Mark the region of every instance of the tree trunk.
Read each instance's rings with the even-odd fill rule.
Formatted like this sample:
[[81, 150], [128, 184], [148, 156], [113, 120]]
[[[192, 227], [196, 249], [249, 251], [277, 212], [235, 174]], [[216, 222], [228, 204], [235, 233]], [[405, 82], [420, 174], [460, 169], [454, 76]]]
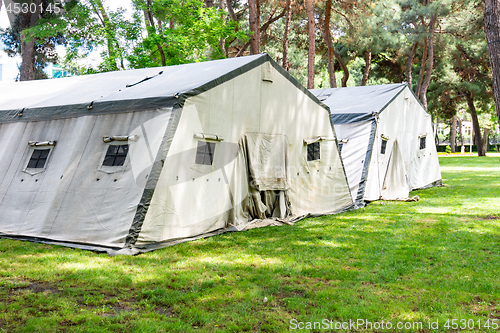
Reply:
[[214, 5], [214, 4], [213, 0], [204, 0], [205, 7], [208, 8], [213, 7]]
[[[152, 34], [156, 34], [156, 29], [153, 15], [151, 11], [151, 1], [149, 0], [147, 2], [143, 0], [144, 7], [143, 12], [145, 20], [146, 28], [147, 34], [148, 32], [148, 37], [152, 37]], [[162, 66], [166, 66], [166, 59], [165, 54], [163, 48], [159, 42], [157, 43], [156, 44], [157, 48], [160, 55], [161, 61]], [[169, 23], [169, 28], [173, 30], [173, 23], [171, 20]]]
[[415, 91], [419, 99], [421, 100], [421, 98], [420, 93], [424, 76], [425, 69], [427, 60], [427, 47], [428, 45], [425, 41], [423, 44], [423, 48], [422, 57], [421, 66], [417, 83], [416, 91]]
[[457, 121], [457, 117], [455, 114], [452, 119], [452, 121], [450, 131], [450, 144], [451, 152], [454, 153], [456, 152], [456, 137]]
[[291, 0], [287, 0], [286, 3], [285, 7], [286, 13], [285, 26], [283, 42], [283, 60], [282, 67], [287, 71], [289, 71], [290, 67], [290, 65], [288, 61], [288, 50], [289, 44], [288, 37], [290, 32], [291, 20]]
[[460, 119], [458, 119], [458, 125], [460, 138], [461, 146], [464, 146], [464, 141], [462, 129], [462, 120]]
[[365, 52], [365, 63], [366, 63], [362, 79], [361, 86], [366, 86], [369, 75], [371, 64], [372, 55], [371, 50], [369, 50]]
[[434, 132], [435, 144], [438, 145], [439, 145], [440, 142], [438, 134], [439, 118], [437, 114], [436, 115], [434, 128]]
[[253, 33], [252, 37], [250, 41], [250, 55], [260, 54], [260, 34], [259, 29], [260, 25], [258, 13], [259, 0], [249, 0], [249, 23], [250, 29]]
[[476, 109], [473, 102], [472, 94], [469, 92], [465, 92], [464, 95], [465, 95], [469, 110], [471, 114], [472, 122], [473, 126], [473, 130], [477, 139], [476, 141], [478, 153], [478, 156], [486, 156], [484, 147], [481, 135], [480, 127], [477, 114]]
[[[221, 38], [219, 41], [219, 47], [222, 54], [227, 58], [228, 54], [228, 53], [225, 46], [226, 46], [226, 42], [225, 38]], [[227, 1], [223, 0], [220, 0], [219, 8], [221, 12], [222, 13], [224, 13], [226, 7], [225, 2]], [[226, 23], [226, 18], [224, 14], [222, 14], [221, 13], [221, 18], [224, 23], [224, 26]]]
[[406, 68], [406, 77], [409, 88], [412, 89], [412, 65], [413, 61], [416, 51], [418, 44], [418, 42], [415, 42], [412, 47], [407, 61]]
[[[113, 69], [119, 69], [119, 66], [117, 64], [118, 56], [120, 57], [120, 63], [123, 63], [122, 55], [113, 31], [110, 25], [110, 21], [106, 11], [101, 0], [92, 0], [91, 3], [96, 14], [100, 19], [105, 31], [106, 35], [108, 54], [110, 58], [113, 62]], [[117, 49], [119, 54], [117, 55]]]
[[[275, 16], [274, 17], [275, 10], [272, 11], [266, 23], [259, 28], [260, 37], [263, 37], [270, 25], [285, 15], [285, 8], [279, 15]], [[251, 45], [252, 40], [249, 40], [238, 52], [234, 57], [238, 57], [242, 55], [248, 47], [248, 46], [252, 46]]]
[[315, 26], [314, 9], [313, 0], [306, 0], [307, 11], [308, 15], [308, 30], [309, 40], [308, 63], [308, 89], [314, 89], [314, 72], [315, 68], [314, 64], [315, 60]]
[[34, 26], [37, 22], [39, 18], [40, 12], [39, 12], [41, 0], [35, 0], [35, 12], [33, 13], [20, 14], [21, 42], [21, 58], [22, 60], [20, 68], [20, 81], [24, 81], [35, 80], [35, 39], [28, 39], [24, 30]]
[[488, 128], [484, 128], [483, 131], [483, 145], [485, 149], [485, 152], [489, 151], [490, 147], [489, 142], [489, 137], [490, 129]]
[[426, 74], [424, 81], [423, 81], [420, 94], [421, 94], [421, 99], [422, 103], [426, 110], [428, 106], [427, 103], [427, 99], [426, 95], [430, 82], [432, 74], [433, 68], [434, 50], [433, 46], [434, 26], [437, 18], [437, 14], [434, 14], [431, 19], [429, 26], [428, 49], [428, 62]]
[[238, 20], [234, 12], [234, 10], [232, 4], [232, 0], [227, 0], [227, 7], [229, 15], [229, 16], [233, 21], [237, 22]]
[[334, 47], [333, 50], [335, 57], [339, 63], [342, 69], [344, 74], [341, 80], [341, 86], [343, 87], [347, 87], [347, 83], [349, 76], [349, 71], [346, 64]]
[[328, 69], [330, 85], [331, 88], [337, 88], [336, 81], [334, 63], [334, 54], [333, 45], [331, 37], [330, 25], [332, 0], [327, 0], [326, 5], [326, 11], [324, 27], [324, 31], [323, 35], [327, 46], [328, 56]]
[[484, 21], [484, 26], [488, 48], [490, 65], [491, 65], [494, 97], [499, 126], [500, 124], [500, 0], [485, 0]]

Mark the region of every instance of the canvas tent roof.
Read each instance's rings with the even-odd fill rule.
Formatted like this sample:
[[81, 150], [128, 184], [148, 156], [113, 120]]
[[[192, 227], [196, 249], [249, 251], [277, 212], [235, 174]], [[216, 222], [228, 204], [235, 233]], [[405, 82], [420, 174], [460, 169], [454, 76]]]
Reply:
[[333, 89], [329, 88], [323, 89], [314, 89], [310, 90], [317, 98], [329, 107], [332, 115], [332, 119], [335, 124], [356, 122], [371, 119], [374, 113], [379, 113], [400, 93], [405, 89], [407, 83], [393, 84], [368, 86], [350, 87], [339, 88]]
[[[268, 60], [269, 56], [265, 54], [196, 63], [172, 66], [111, 72], [57, 79], [42, 80], [14, 83], [0, 83], [0, 121], [19, 121], [18, 114], [22, 111], [23, 119], [35, 120], [52, 118], [56, 115], [60, 118], [85, 113], [94, 114], [107, 112], [145, 109], [176, 104], [181, 94], [198, 90], [198, 93], [208, 89], [220, 83]], [[87, 111], [90, 105], [92, 112]]]

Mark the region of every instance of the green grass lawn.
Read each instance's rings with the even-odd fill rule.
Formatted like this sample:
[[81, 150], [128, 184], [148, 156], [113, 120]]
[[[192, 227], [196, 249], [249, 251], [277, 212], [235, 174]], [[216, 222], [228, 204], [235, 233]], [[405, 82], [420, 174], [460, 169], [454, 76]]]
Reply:
[[[299, 322], [321, 322], [324, 328], [324, 319], [339, 323], [360, 320], [376, 323], [423, 323], [420, 332], [445, 331], [473, 331], [467, 329], [445, 327], [447, 319], [474, 320], [474, 331], [499, 332], [492, 323], [500, 324], [500, 156], [490, 157], [440, 157], [444, 187], [412, 192], [422, 199], [417, 202], [375, 202], [363, 209], [338, 215], [302, 220], [294, 226], [269, 227], [234, 233], [182, 244], [134, 257], [124, 256], [115, 257], [62, 247], [0, 239], [0, 332], [108, 332], [199, 332], [232, 331], [288, 332], [325, 331], [321, 329], [299, 330]], [[397, 332], [403, 329], [384, 330], [365, 326], [349, 327], [346, 331]], [[429, 321], [438, 323], [438, 329], [429, 328]], [[417, 325], [406, 332], [420, 331]]]

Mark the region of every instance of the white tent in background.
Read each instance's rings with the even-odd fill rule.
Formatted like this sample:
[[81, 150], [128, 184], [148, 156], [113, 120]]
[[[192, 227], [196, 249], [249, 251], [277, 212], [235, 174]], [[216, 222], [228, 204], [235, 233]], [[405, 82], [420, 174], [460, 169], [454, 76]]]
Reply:
[[134, 254], [196, 238], [263, 225], [294, 221], [308, 215], [330, 214], [351, 208], [353, 204], [327, 108], [269, 57], [265, 54], [253, 56], [167, 67], [114, 72], [59, 79], [0, 84], [0, 236], [39, 241], [114, 253]]
[[396, 84], [311, 90], [311, 92], [330, 108], [331, 113], [353, 199], [358, 207], [363, 206], [365, 201], [382, 200], [407, 200], [410, 191], [442, 184], [436, 148], [434, 142], [431, 118], [409, 87], [404, 84]]

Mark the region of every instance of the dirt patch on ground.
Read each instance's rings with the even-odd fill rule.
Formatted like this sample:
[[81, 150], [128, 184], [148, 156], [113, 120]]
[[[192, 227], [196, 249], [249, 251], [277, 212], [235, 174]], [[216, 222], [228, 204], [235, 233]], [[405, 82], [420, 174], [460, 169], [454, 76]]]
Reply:
[[37, 293], [42, 293], [48, 291], [52, 293], [58, 294], [62, 293], [62, 290], [54, 286], [47, 283], [44, 283], [30, 282], [27, 288], [31, 290], [32, 292]]
[[482, 299], [478, 296], [475, 296], [472, 304], [469, 304], [472, 313], [477, 314], [487, 314], [489, 318], [498, 319], [500, 318], [500, 310], [497, 309], [497, 304], [493, 302], [486, 301]]
[[168, 307], [161, 306], [157, 306], [155, 309], [155, 312], [161, 315], [167, 316], [168, 317], [172, 317], [174, 316], [174, 312]]
[[8, 287], [10, 291], [10, 295], [20, 290], [29, 290], [35, 293], [40, 293], [49, 292], [53, 293], [58, 294], [62, 292], [62, 290], [55, 286], [51, 284], [43, 282], [35, 282], [19, 280], [14, 280], [16, 281], [11, 281]]
[[500, 219], [500, 217], [495, 215], [490, 215], [486, 216], [478, 216], [478, 219], [483, 220], [495, 220]]

